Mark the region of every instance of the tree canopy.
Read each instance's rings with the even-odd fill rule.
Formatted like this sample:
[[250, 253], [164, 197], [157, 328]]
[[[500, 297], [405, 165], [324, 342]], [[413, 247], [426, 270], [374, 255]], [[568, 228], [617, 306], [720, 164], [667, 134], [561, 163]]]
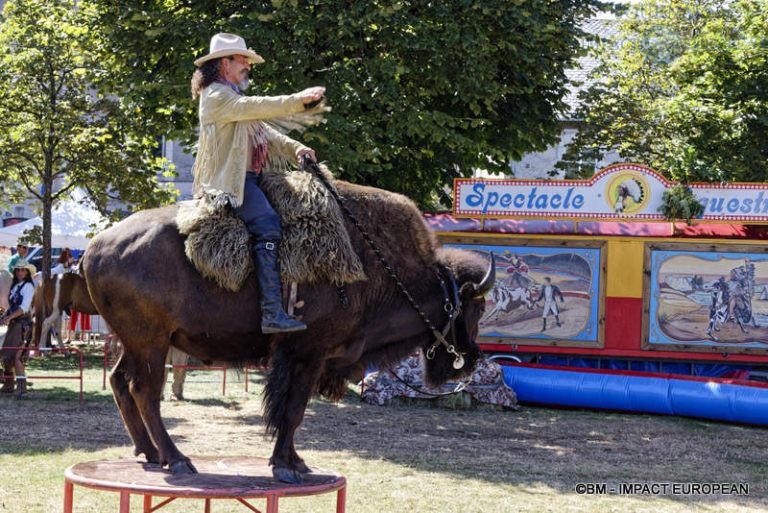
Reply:
[[569, 177], [588, 176], [594, 172], [593, 162], [607, 149], [617, 149], [623, 159], [648, 164], [676, 181], [766, 181], [768, 175], [768, 0], [643, 0], [631, 7], [622, 23], [619, 38], [598, 48], [600, 63], [594, 74], [594, 85], [585, 92], [578, 117], [583, 120], [583, 126], [558, 167], [565, 169]]
[[332, 109], [327, 124], [304, 133], [302, 140], [313, 147], [339, 177], [405, 193], [427, 208], [451, 200], [443, 191], [454, 177], [470, 175], [475, 168], [508, 173], [508, 162], [531, 150], [543, 150], [558, 134], [556, 113], [561, 110], [567, 83], [565, 71], [573, 63], [584, 35], [578, 25], [603, 5], [597, 0], [504, 0], [432, 2], [416, 0], [400, 0], [355, 2], [335, 0], [210, 1], [169, 0], [140, 2], [116, 1], [91, 1], [97, 12], [92, 30], [103, 40], [102, 57], [110, 70], [112, 90], [145, 106], [142, 114], [166, 134], [191, 142], [195, 141], [196, 106], [190, 99], [189, 86], [194, 58], [206, 53], [210, 37], [217, 32], [234, 32], [268, 60], [251, 71], [255, 82], [248, 94], [285, 94], [313, 85], [325, 85]]
[[96, 206], [104, 210], [111, 199], [117, 198], [127, 204], [142, 207], [157, 205], [172, 198], [172, 194], [159, 188], [157, 177], [161, 162], [152, 155], [157, 144], [154, 134], [146, 129], [140, 109], [118, 97], [105, 94], [94, 86], [105, 73], [98, 56], [88, 21], [95, 14], [81, 3], [63, 0], [10, 0], [5, 6], [0, 26], [0, 160], [0, 175], [5, 201], [20, 201], [31, 196], [39, 201], [43, 219], [44, 272], [50, 269], [51, 211], [54, 203], [63, 200], [75, 185], [85, 189]]

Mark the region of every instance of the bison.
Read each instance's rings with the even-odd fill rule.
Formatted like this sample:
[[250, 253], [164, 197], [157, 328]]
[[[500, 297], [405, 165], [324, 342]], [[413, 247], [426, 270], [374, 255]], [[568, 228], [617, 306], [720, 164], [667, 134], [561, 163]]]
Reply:
[[471, 373], [480, 353], [475, 341], [485, 306], [484, 294], [494, 285], [494, 263], [486, 271], [486, 259], [472, 252], [439, 248], [415, 205], [403, 196], [378, 189], [336, 182], [348, 208], [358, 219], [433, 326], [446, 333], [442, 343], [412, 307], [356, 228], [347, 221], [347, 229], [366, 272], [367, 280], [349, 284], [342, 302], [335, 283], [300, 284], [299, 293], [304, 304], [301, 314], [308, 328], [305, 332], [265, 335], [260, 330], [259, 292], [255, 276], [251, 276], [239, 292], [227, 291], [201, 276], [184, 255], [184, 240], [175, 223], [176, 206], [139, 212], [96, 236], [90, 243], [81, 266], [93, 303], [123, 343], [124, 349], [109, 378], [124, 423], [134, 443], [136, 455], [143, 453], [147, 460], [167, 467], [174, 474], [197, 472], [189, 459], [176, 448], [161, 419], [159, 400], [166, 354], [171, 345], [205, 362], [222, 361], [238, 364], [268, 363], [269, 369], [264, 394], [264, 419], [269, 434], [276, 438], [270, 462], [275, 479], [297, 483], [309, 469], [294, 448], [294, 437], [312, 393], [338, 400], [345, 392], [347, 379], [358, 379], [367, 365], [385, 366], [420, 348], [432, 358], [426, 360], [426, 377], [429, 383], [440, 383]]

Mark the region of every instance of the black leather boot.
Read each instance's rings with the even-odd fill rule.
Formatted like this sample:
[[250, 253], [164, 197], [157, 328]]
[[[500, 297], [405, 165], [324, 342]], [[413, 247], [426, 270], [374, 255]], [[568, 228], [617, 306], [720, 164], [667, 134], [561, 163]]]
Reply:
[[261, 324], [262, 332], [266, 334], [301, 331], [307, 328], [306, 324], [291, 317], [283, 310], [280, 268], [278, 258], [278, 244], [274, 242], [261, 242], [254, 245], [253, 250], [261, 298], [262, 319]]

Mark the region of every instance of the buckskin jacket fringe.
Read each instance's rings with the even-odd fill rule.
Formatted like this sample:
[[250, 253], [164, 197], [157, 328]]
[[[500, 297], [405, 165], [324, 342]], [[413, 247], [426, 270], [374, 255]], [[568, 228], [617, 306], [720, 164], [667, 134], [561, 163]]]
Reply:
[[199, 102], [199, 114], [200, 128], [197, 157], [193, 167], [193, 194], [197, 199], [207, 193], [214, 196], [224, 193], [231, 197], [235, 207], [242, 205], [245, 177], [248, 163], [251, 138], [262, 128], [268, 140], [268, 153], [265, 171], [275, 170], [284, 171], [296, 166], [298, 151], [307, 147], [276, 130], [266, 122], [274, 118], [282, 118], [303, 112], [306, 108], [297, 94], [267, 97], [238, 95], [229, 85], [214, 82], [203, 90]]

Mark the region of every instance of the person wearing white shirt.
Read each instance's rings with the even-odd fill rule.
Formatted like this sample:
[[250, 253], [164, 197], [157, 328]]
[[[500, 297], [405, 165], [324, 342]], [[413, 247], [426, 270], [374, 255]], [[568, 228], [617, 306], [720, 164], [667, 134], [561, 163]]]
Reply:
[[50, 276], [65, 274], [63, 273], [69, 272], [72, 267], [73, 261], [71, 250], [68, 248], [64, 248], [60, 254], [56, 265], [51, 268]]
[[25, 359], [23, 355], [31, 340], [32, 330], [31, 311], [33, 298], [35, 290], [33, 279], [36, 269], [24, 259], [19, 259], [14, 266], [14, 275], [9, 294], [9, 308], [0, 318], [0, 325], [7, 325], [8, 328], [2, 350], [0, 350], [0, 358], [3, 364], [3, 385], [0, 389], [0, 393], [10, 393], [14, 391], [13, 384], [13, 371], [15, 371], [16, 383], [16, 397], [20, 398], [26, 391]]

